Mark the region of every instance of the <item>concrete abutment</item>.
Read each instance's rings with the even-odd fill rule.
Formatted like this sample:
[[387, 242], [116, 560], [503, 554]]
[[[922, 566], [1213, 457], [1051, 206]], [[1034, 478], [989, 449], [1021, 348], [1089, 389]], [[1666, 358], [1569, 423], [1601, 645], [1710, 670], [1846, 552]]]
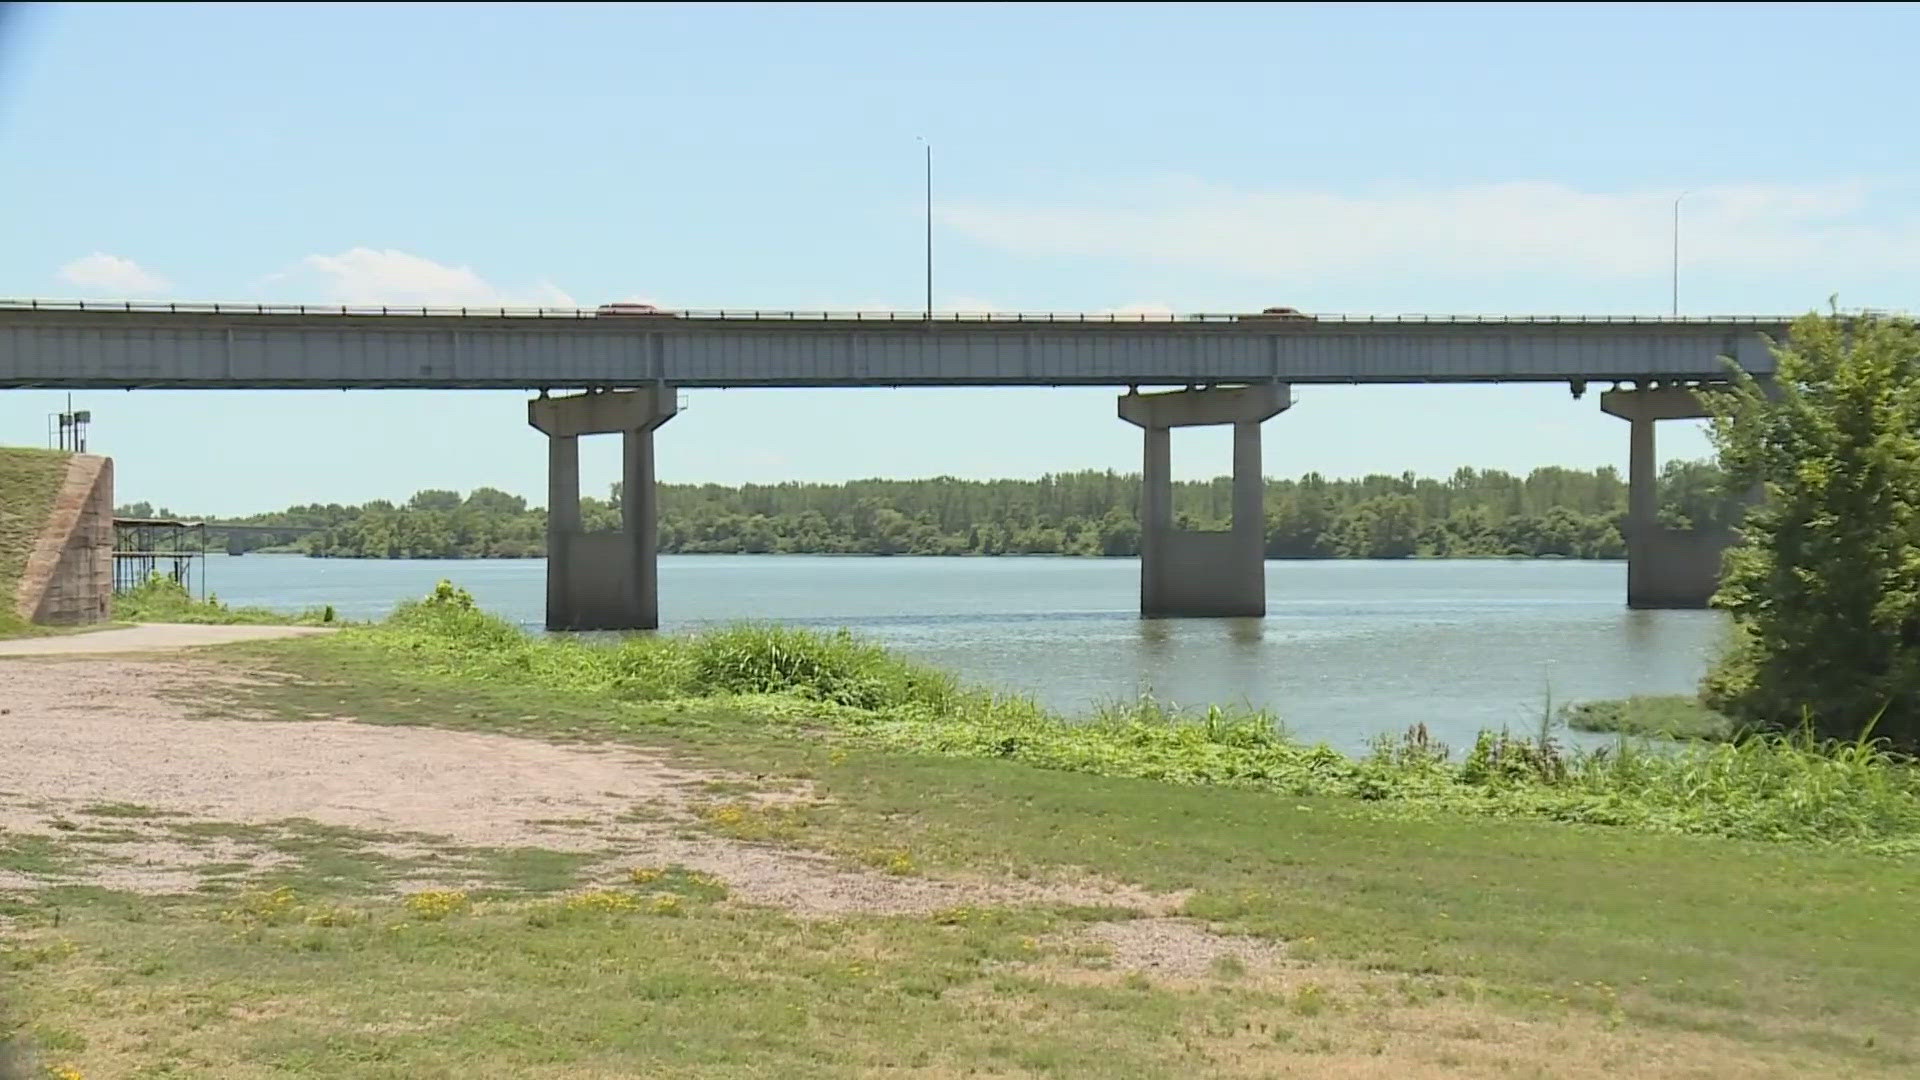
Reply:
[[89, 625], [111, 619], [113, 582], [114, 495], [112, 458], [74, 453], [63, 464], [64, 477], [28, 554], [13, 596], [9, 598], [18, 617], [32, 623], [56, 626]]

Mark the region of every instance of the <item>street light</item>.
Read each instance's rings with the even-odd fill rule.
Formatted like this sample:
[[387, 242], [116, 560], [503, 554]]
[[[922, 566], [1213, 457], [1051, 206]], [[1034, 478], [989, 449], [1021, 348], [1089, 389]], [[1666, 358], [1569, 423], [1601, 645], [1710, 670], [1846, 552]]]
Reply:
[[1673, 201], [1672, 250], [1672, 315], [1678, 317], [1678, 285], [1679, 263], [1680, 213], [1680, 202], [1691, 192], [1683, 190]]
[[924, 136], [917, 139], [925, 145], [925, 270], [926, 285], [925, 316], [930, 324], [933, 312], [933, 272], [932, 231], [933, 225], [931, 201], [932, 195], [931, 144]]

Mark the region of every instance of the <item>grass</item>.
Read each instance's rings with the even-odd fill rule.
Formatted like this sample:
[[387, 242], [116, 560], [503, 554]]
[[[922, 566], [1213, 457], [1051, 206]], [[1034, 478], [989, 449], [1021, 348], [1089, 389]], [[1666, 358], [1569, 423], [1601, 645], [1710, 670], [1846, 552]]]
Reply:
[[[242, 892], [158, 900], [74, 896], [15, 908], [16, 938], [0, 954], [21, 1018], [49, 1064], [71, 1064], [85, 1075], [390, 1077], [480, 1070], [491, 1076], [744, 1075], [845, 1076], [911, 1069], [933, 1074], [1172, 1076], [1375, 1070], [1391, 1075], [1524, 1074], [1905, 1075], [1920, 1066], [1919, 955], [1907, 945], [1920, 871], [1912, 862], [1832, 846], [1749, 842], [1436, 812], [1424, 818], [1384, 817], [1360, 800], [1069, 773], [1005, 760], [934, 755], [849, 743], [714, 708], [667, 725], [603, 701], [601, 733], [661, 748], [680, 762], [809, 783], [820, 799], [803, 815], [760, 811], [777, 825], [757, 841], [913, 860], [924, 875], [1039, 879], [1077, 871], [1169, 894], [1191, 889], [1184, 914], [1282, 945], [1288, 965], [1278, 973], [1224, 960], [1193, 981], [1125, 971], [1080, 942], [1078, 927], [1120, 912], [1045, 906], [809, 920], [728, 902], [725, 883], [672, 868], [635, 866], [615, 884], [583, 889], [551, 865], [487, 894], [444, 884], [387, 896], [410, 866], [343, 874], [330, 868], [383, 838], [301, 827], [279, 842], [303, 862]], [[543, 711], [585, 724], [577, 698], [562, 692], [339, 664], [344, 654], [301, 643], [277, 654], [303, 679], [255, 687], [256, 700], [298, 715], [330, 692], [376, 718], [438, 718], [466, 726], [516, 728]]]
[[331, 605], [295, 613], [282, 612], [260, 607], [233, 608], [212, 595], [204, 600], [197, 599], [179, 582], [157, 575], [139, 586], [115, 595], [113, 606], [116, 620], [135, 623], [184, 623], [238, 625], [342, 625]]
[[[413, 884], [418, 866], [379, 849], [393, 838], [290, 824], [274, 843], [294, 864], [209, 895], [151, 899], [66, 889], [0, 908], [15, 927], [0, 956], [20, 1028], [50, 1064], [93, 1076], [853, 1076], [892, 1072], [1036, 1076], [1317, 1075], [1912, 1075], [1920, 1066], [1920, 953], [1909, 946], [1920, 864], [1855, 841], [1729, 839], [1717, 829], [1578, 824], [1480, 806], [1487, 793], [1575, 785], [1576, 767], [1535, 739], [1490, 738], [1457, 760], [1412, 736], [1380, 751], [1376, 770], [1308, 748], [1280, 758], [1256, 717], [1117, 707], [1073, 729], [1092, 732], [1071, 762], [921, 745], [903, 736], [982, 722], [970, 692], [846, 641], [805, 658], [806, 637], [767, 635], [779, 656], [755, 657], [751, 628], [703, 644], [653, 638], [609, 649], [504, 636], [453, 598], [378, 628], [239, 650], [291, 677], [238, 687], [248, 709], [640, 743], [684, 766], [811, 790], [805, 806], [755, 805], [737, 780], [713, 788], [703, 827], [753, 844], [804, 848], [917, 879], [1046, 880], [1084, 875], [1173, 897], [1182, 915], [1281, 950], [1277, 970], [1242, 952], [1184, 978], [1126, 968], [1082, 935], [1085, 925], [1138, 913], [1044, 903], [807, 920], [730, 900], [727, 883], [673, 867], [639, 866], [582, 888], [580, 862], [535, 852], [466, 855], [466, 866], [493, 866], [494, 888]], [[1675, 802], [1718, 783], [1827, 814], [1903, 798], [1898, 778], [1862, 803], [1834, 788], [1905, 767], [1861, 750], [1753, 742], [1637, 757], [1694, 762], [1660, 781], [1694, 783]], [[687, 666], [713, 656], [744, 691], [689, 696]], [[93, 816], [149, 828], [234, 834], [103, 803]], [[1436, 797], [1349, 789], [1356, 776], [1435, 785]], [[1243, 769], [1261, 760], [1314, 763], [1325, 783]], [[21, 856], [70, 863], [62, 838]], [[875, 685], [909, 700], [865, 708]], [[1064, 755], [1071, 733], [1033, 737]]]
[[126, 622], [105, 622], [75, 625], [47, 625], [25, 622], [10, 613], [0, 614], [0, 640], [37, 637], [74, 636], [127, 627]]
[[1690, 740], [1731, 741], [1735, 735], [1734, 726], [1728, 718], [1702, 704], [1692, 696], [1674, 695], [1670, 696], [1639, 696], [1575, 704], [1564, 709], [1565, 723], [1573, 729], [1594, 732], [1616, 732], [1638, 737]]
[[[575, 886], [581, 867], [601, 857], [594, 851], [554, 851], [536, 848], [485, 848], [450, 846], [437, 837], [344, 828], [302, 819], [247, 824], [196, 820], [116, 804], [82, 809], [83, 818], [108, 818], [111, 824], [52, 819], [53, 835], [0, 832], [0, 878], [16, 875], [49, 880], [85, 878], [90, 867], [126, 868], [130, 862], [150, 862], [154, 844], [187, 854], [179, 867], [189, 883], [178, 890], [205, 896], [228, 896], [241, 889], [289, 889], [304, 895], [361, 898], [386, 895], [405, 883], [461, 886], [484, 898], [553, 893]], [[10, 897], [0, 888], [0, 918], [30, 914], [37, 909], [29, 897]], [[140, 853], [130, 859], [124, 845], [141, 845]]]
[[69, 455], [64, 452], [22, 448], [0, 448], [0, 637], [17, 636], [31, 632], [32, 627], [13, 610], [19, 581], [65, 477]]
[[[83, 1075], [168, 1075], [370, 1077], [482, 1074], [490, 1076], [847, 1076], [905, 1069], [944, 1074], [972, 1071], [1037, 1075], [1163, 1075], [1199, 1059], [1187, 1046], [1207, 1032], [1249, 1028], [1286, 1008], [1280, 992], [1242, 988], [1231, 997], [1144, 986], [1060, 984], [1012, 969], [1048, 956], [1021, 945], [1062, 925], [1046, 913], [1005, 913], [962, 926], [896, 918], [805, 924], [649, 886], [584, 891], [553, 900], [484, 904], [441, 895], [349, 909], [284, 891], [250, 896], [223, 911], [174, 911], [136, 924], [68, 924], [74, 955], [19, 950], [14, 959], [34, 989], [25, 1001], [46, 1059], [83, 1066]], [[115, 973], [86, 960], [101, 953], [120, 961]]]

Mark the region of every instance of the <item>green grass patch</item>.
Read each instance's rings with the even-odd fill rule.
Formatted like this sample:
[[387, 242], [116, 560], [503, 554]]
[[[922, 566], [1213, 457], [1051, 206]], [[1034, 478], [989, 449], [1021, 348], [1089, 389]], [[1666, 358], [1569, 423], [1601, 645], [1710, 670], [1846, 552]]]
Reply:
[[1735, 734], [1734, 725], [1727, 717], [1707, 707], [1691, 696], [1673, 695], [1669, 696], [1639, 696], [1573, 704], [1562, 711], [1567, 727], [1588, 732], [1615, 732], [1638, 737], [1692, 740], [1731, 741]]
[[43, 877], [56, 875], [69, 870], [79, 857], [73, 849], [73, 842], [65, 837], [53, 837], [0, 831], [0, 871]]
[[180, 812], [157, 809], [137, 804], [117, 802], [91, 804], [81, 807], [78, 812], [84, 815], [96, 817], [131, 819], [159, 819], [185, 816]]
[[145, 583], [117, 594], [114, 599], [114, 613], [117, 620], [136, 623], [183, 623], [237, 625], [342, 625], [331, 605], [292, 613], [257, 607], [234, 608], [223, 603], [215, 595], [202, 600], [195, 597], [179, 582], [157, 574]]
[[1031, 945], [1056, 925], [1039, 912], [950, 926], [918, 918], [800, 923], [772, 913], [745, 911], [646, 885], [587, 891], [543, 901], [492, 904], [441, 891], [373, 905], [345, 905], [284, 890], [247, 895], [221, 910], [174, 907], [141, 924], [82, 919], [28, 933], [21, 1005], [43, 1062], [71, 1065], [79, 1074], [358, 1077], [462, 1075], [477, 1070], [489, 1076], [849, 1076], [910, 1070], [933, 1075], [1173, 1075], [1206, 1060], [1193, 1047], [1203, 1032], [1254, 1024], [1286, 1007], [1282, 992], [1245, 988], [1230, 998], [1142, 984], [1076, 985], [1049, 981], [1016, 969], [1046, 955]]
[[535, 894], [556, 892], [573, 887], [578, 883], [580, 870], [595, 859], [594, 854], [569, 851], [564, 852], [529, 847], [504, 849], [456, 849], [451, 852], [459, 876], [476, 876], [492, 882], [491, 892], [505, 894]]
[[383, 895], [402, 881], [481, 882], [487, 895], [539, 894], [569, 888], [577, 882], [578, 869], [595, 858], [594, 854], [529, 848], [498, 849], [449, 846], [436, 837], [402, 833], [382, 833], [294, 819], [266, 824], [245, 825], [217, 822], [163, 823], [163, 834], [190, 843], [223, 840], [276, 857], [263, 868], [249, 863], [206, 863], [197, 869], [209, 883], [291, 889], [301, 893], [340, 896]]
[[[1285, 977], [1267, 977], [1237, 955], [1217, 958], [1185, 981], [1124, 967], [1075, 936], [1074, 917], [1039, 907], [806, 921], [725, 903], [725, 890], [683, 870], [644, 868], [626, 883], [529, 899], [493, 900], [442, 887], [371, 901], [273, 887], [208, 901], [148, 902], [137, 917], [104, 905], [28, 917], [0, 952], [22, 1033], [44, 1060], [94, 1075], [386, 1077], [483, 1071], [488, 1075], [848, 1076], [908, 1070], [937, 1075], [1119, 1076], [1254, 1075], [1367, 1067], [1387, 1075], [1456, 1074], [1470, 1064], [1476, 1022], [1501, 1033], [1493, 1048], [1522, 1074], [1555, 1075], [1579, 1032], [1612, 1025], [1622, 1036], [1606, 1048], [1615, 1069], [1630, 1074], [1683, 1065], [1702, 1075], [1901, 1075], [1916, 1064], [1906, 958], [1865, 939], [1826, 954], [1844, 933], [1809, 933], [1798, 945], [1741, 936], [1758, 910], [1786, 895], [1771, 888], [1725, 912], [1641, 924], [1614, 949], [1604, 938], [1653, 905], [1688, 898], [1709, 873], [1669, 886], [1604, 889], [1589, 907], [1567, 888], [1607, 878], [1548, 851], [1546, 880], [1515, 888], [1472, 886], [1467, 872], [1501, 869], [1486, 859], [1522, 846], [1488, 841], [1486, 822], [1449, 835], [1458, 871], [1441, 875], [1429, 912], [1389, 892], [1435, 867], [1432, 853], [1408, 866], [1282, 859], [1247, 831], [1242, 812], [1274, 797], [1235, 791], [1226, 827], [1201, 827], [1199, 850], [1157, 875], [1184, 879], [1200, 859], [1237, 853], [1231, 884], [1284, 867], [1284, 891], [1267, 878], [1256, 902], [1241, 888], [1228, 926], [1251, 926], [1255, 906], [1299, 932]], [[1028, 804], [1028, 815], [1106, 810], [1105, 826], [1147, 843], [1170, 837], [1136, 806], [1114, 818], [1114, 796], [1159, 785], [1077, 778], [1095, 797]], [[1035, 794], [1019, 775], [1066, 785], [1077, 779], [989, 762], [944, 762], [945, 769], [977, 779], [1016, 778], [1010, 796]], [[1642, 837], [1603, 853], [1638, 859], [1709, 841]], [[1881, 913], [1901, 897], [1862, 906], [1821, 892], [1806, 915]], [[1385, 970], [1325, 959], [1391, 949]], [[1401, 951], [1395, 939], [1414, 933], [1434, 947]], [[1365, 836], [1347, 837], [1334, 854], [1350, 858]], [[1326, 838], [1283, 828], [1276, 842]], [[1481, 911], [1470, 897], [1491, 887], [1495, 899]], [[1381, 858], [1418, 849], [1390, 844]]]
[[147, 843], [209, 852], [204, 859], [189, 862], [202, 893], [231, 892], [246, 888], [285, 888], [309, 895], [360, 897], [388, 895], [405, 882], [469, 885], [488, 897], [538, 895], [577, 886], [582, 868], [602, 857], [599, 853], [528, 848], [493, 848], [452, 845], [435, 836], [343, 828], [300, 819], [251, 824], [190, 820], [116, 803], [82, 810], [89, 820], [100, 814], [127, 827], [103, 828], [91, 819], [85, 824], [55, 818], [51, 835], [0, 831], [0, 873], [12, 872], [44, 881], [81, 880], [96, 868], [126, 865], [130, 858], [118, 850], [121, 845]]
[[69, 625], [53, 626], [31, 623], [21, 620], [9, 606], [0, 611], [0, 640], [19, 638], [79, 635], [125, 627], [127, 623], [115, 621], [81, 625]]

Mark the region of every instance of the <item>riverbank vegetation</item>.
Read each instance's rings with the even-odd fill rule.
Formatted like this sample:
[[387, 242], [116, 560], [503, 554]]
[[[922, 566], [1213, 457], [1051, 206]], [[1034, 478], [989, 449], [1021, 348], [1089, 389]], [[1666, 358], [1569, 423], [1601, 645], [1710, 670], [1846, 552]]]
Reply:
[[144, 623], [182, 623], [236, 625], [333, 625], [338, 621], [331, 604], [294, 613], [258, 607], [235, 608], [220, 601], [216, 594], [203, 599], [193, 596], [185, 586], [170, 578], [157, 574], [139, 586], [116, 594], [113, 600], [113, 618], [119, 622]]
[[[840, 484], [660, 485], [660, 549], [667, 553], [806, 553], [948, 555], [1035, 554], [1129, 556], [1138, 554], [1138, 476], [1111, 472], [1081, 472], [1024, 480], [866, 480]], [[1614, 469], [1541, 468], [1524, 477], [1462, 468], [1446, 479], [1382, 476], [1337, 481], [1316, 475], [1268, 482], [1267, 555], [1276, 558], [1533, 557], [1620, 558], [1627, 488]], [[242, 519], [242, 524], [315, 527], [325, 531], [309, 537], [247, 536], [243, 546], [279, 544], [320, 556], [385, 558], [536, 557], [544, 553], [545, 513], [520, 497], [486, 487], [473, 492], [421, 491], [401, 506], [382, 500], [358, 506], [308, 505]], [[1663, 519], [1671, 526], [1723, 531], [1737, 521], [1743, 505], [1723, 493], [1716, 468], [1707, 463], [1669, 463], [1662, 480]], [[1230, 517], [1230, 482], [1225, 478], [1175, 484], [1175, 516], [1190, 528], [1224, 528]], [[620, 526], [618, 485], [606, 499], [583, 498], [583, 523], [591, 530]], [[150, 504], [136, 504], [123, 509], [140, 517], [157, 512]]]
[[1583, 751], [1558, 744], [1550, 732], [1483, 732], [1471, 746], [1443, 747], [1420, 729], [1377, 743], [1372, 753], [1358, 758], [1291, 740], [1269, 714], [1212, 707], [1189, 714], [1148, 698], [1109, 706], [1086, 718], [1059, 717], [1025, 698], [982, 691], [856, 638], [769, 626], [744, 626], [696, 634], [638, 636], [615, 642], [536, 638], [476, 608], [465, 592], [445, 583], [426, 601], [403, 606], [385, 623], [314, 646], [386, 657], [410, 672], [471, 684], [504, 683], [579, 694], [660, 723], [719, 704], [774, 724], [822, 728], [861, 745], [958, 757], [1003, 759], [1049, 769], [1186, 784], [1250, 787], [1293, 795], [1349, 798], [1392, 813], [1459, 812], [1753, 839], [1846, 844], [1891, 851], [1920, 851], [1920, 770], [1872, 742], [1822, 743], [1807, 735], [1756, 736], [1731, 743], [1655, 752], [1626, 737], [1604, 750]]
[[1568, 727], [1580, 731], [1623, 734], [1636, 737], [1728, 741], [1735, 736], [1735, 727], [1726, 717], [1706, 707], [1695, 697], [1680, 695], [1645, 696], [1577, 703], [1563, 709], [1563, 715]]

